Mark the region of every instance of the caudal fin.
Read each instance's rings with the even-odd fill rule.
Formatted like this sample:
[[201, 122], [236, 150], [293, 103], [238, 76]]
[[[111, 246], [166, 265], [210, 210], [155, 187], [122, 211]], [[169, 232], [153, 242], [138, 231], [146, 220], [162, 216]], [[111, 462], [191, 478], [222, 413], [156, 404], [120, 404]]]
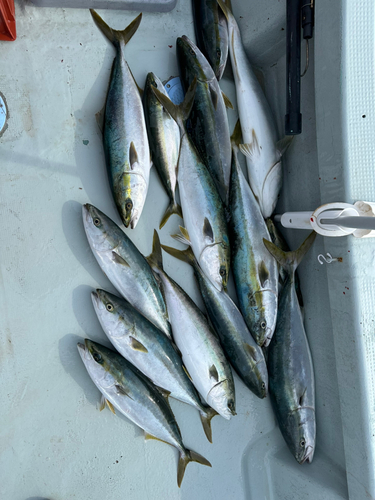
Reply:
[[125, 45], [128, 43], [137, 30], [141, 22], [142, 18], [142, 13], [136, 18], [123, 30], [115, 30], [108, 26], [101, 17], [97, 14], [95, 10], [91, 9], [90, 8], [90, 12], [96, 25], [108, 40], [112, 42], [116, 46], [122, 43]]
[[196, 262], [193, 251], [192, 251], [191, 247], [189, 247], [185, 250], [179, 250], [175, 248], [163, 245], [161, 245], [162, 249], [174, 257], [182, 261], [192, 265]]
[[235, 18], [234, 17], [231, 8], [231, 3], [229, 0], [223, 1], [225, 0], [217, 0], [218, 3], [226, 18], [228, 22]]
[[176, 122], [183, 131], [184, 129], [184, 123], [188, 118], [190, 114], [194, 101], [197, 82], [197, 78], [195, 77], [188, 89], [185, 95], [184, 101], [180, 105], [176, 105], [164, 94], [159, 90], [153, 86], [151, 88], [154, 93], [159, 101]]
[[182, 482], [187, 464], [191, 462], [196, 462], [207, 466], [212, 467], [210, 462], [208, 461], [202, 456], [195, 452], [190, 450], [185, 449], [185, 454], [181, 453], [179, 459], [177, 477], [177, 483], [179, 488]]
[[312, 245], [316, 237], [316, 234], [313, 230], [310, 234], [298, 249], [294, 251], [288, 252], [283, 251], [274, 244], [267, 240], [263, 239], [264, 244], [273, 257], [277, 260], [278, 263], [290, 273], [294, 273], [299, 264]]
[[214, 416], [219, 414], [211, 407], [206, 407], [204, 412], [200, 410], [200, 416], [204, 431], [206, 436], [210, 443], [212, 443], [212, 436], [211, 421]]
[[163, 270], [162, 252], [161, 247], [159, 236], [156, 230], [154, 230], [153, 243], [152, 252], [146, 259], [151, 267], [152, 268], [160, 269]]
[[161, 221], [159, 228], [160, 230], [165, 225], [171, 215], [175, 214], [182, 218], [183, 218], [181, 206], [175, 202], [172, 201], [170, 205], [168, 207]]

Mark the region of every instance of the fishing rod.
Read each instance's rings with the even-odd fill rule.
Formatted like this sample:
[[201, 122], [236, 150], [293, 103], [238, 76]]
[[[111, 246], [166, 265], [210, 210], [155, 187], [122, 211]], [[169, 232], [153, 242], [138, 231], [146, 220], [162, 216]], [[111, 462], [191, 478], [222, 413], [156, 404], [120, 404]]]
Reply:
[[[314, 19], [314, 0], [287, 0], [286, 59], [286, 74], [287, 78], [286, 87], [286, 100], [285, 135], [296, 135], [301, 133], [302, 129], [302, 115], [300, 111], [301, 87], [301, 79], [306, 73], [309, 63], [309, 40], [313, 37]], [[306, 66], [304, 71], [301, 75], [301, 27], [303, 32], [302, 36], [306, 41]]]

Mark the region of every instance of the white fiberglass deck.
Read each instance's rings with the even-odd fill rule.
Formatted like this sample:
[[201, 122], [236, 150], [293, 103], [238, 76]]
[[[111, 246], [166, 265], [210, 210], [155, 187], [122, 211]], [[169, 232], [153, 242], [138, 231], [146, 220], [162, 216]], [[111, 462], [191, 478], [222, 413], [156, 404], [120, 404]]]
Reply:
[[[88, 10], [39, 8], [21, 1], [16, 10], [18, 40], [12, 43], [0, 42], [0, 90], [6, 97], [10, 115], [7, 129], [0, 141], [0, 205], [1, 209], [0, 272], [0, 498], [6, 500], [97, 500], [232, 499], [269, 500], [342, 499], [361, 500], [375, 497], [373, 456], [375, 441], [374, 377], [375, 241], [345, 238], [318, 240], [300, 267], [306, 325], [316, 373], [317, 425], [317, 448], [312, 465], [298, 466], [279, 433], [269, 400], [258, 400], [236, 377], [237, 416], [228, 422], [217, 416], [213, 421], [213, 445], [206, 440], [196, 409], [172, 400], [185, 443], [212, 462], [212, 470], [194, 463], [188, 466], [181, 490], [176, 485], [177, 452], [171, 447], [155, 441], [145, 442], [141, 431], [122, 417], [98, 411], [99, 393], [86, 372], [76, 349], [77, 340], [86, 336], [108, 345], [94, 312], [89, 292], [95, 287], [114, 290], [97, 265], [86, 240], [81, 220], [81, 203], [91, 202], [118, 222], [107, 179], [101, 140], [94, 115], [103, 106], [114, 52], [93, 23]], [[302, 82], [303, 134], [295, 139], [284, 162], [284, 186], [278, 210], [313, 210], [326, 201], [375, 201], [374, 27], [375, 6], [372, 0], [333, 1], [316, 3], [315, 49], [311, 50], [310, 67]], [[263, 72], [265, 87], [282, 137], [285, 108], [285, 2], [231, 0], [250, 58]], [[139, 30], [127, 48], [127, 60], [141, 88], [148, 71], [154, 71], [162, 80], [178, 73], [175, 53], [177, 36], [195, 37], [190, 0], [178, 0], [175, 10], [164, 14], [145, 13]], [[152, 235], [167, 205], [167, 197], [153, 168], [145, 210], [135, 231], [126, 231], [144, 254], [150, 253]], [[164, 254], [165, 269], [201, 304], [189, 267]], [[139, 12], [100, 11], [107, 22], [117, 29], [125, 27]], [[173, 216], [160, 233], [163, 244], [175, 245], [169, 235], [177, 230], [179, 219]], [[343, 257], [343, 262], [320, 266], [316, 255], [328, 251], [335, 257]], [[234, 87], [228, 71], [221, 86], [235, 105]], [[289, 231], [287, 238], [295, 248], [307, 234]], [[231, 130], [237, 118], [236, 111], [228, 111]]]

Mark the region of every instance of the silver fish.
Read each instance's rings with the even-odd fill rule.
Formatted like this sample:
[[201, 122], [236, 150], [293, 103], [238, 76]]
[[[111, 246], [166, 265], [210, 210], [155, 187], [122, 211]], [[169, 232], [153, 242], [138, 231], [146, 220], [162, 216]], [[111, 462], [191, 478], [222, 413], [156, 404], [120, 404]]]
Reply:
[[230, 248], [224, 207], [212, 178], [187, 134], [185, 126], [185, 122], [189, 115], [194, 101], [197, 82], [195, 77], [186, 94], [184, 102], [180, 106], [176, 106], [163, 94], [153, 87], [154, 93], [163, 105], [180, 126], [181, 136], [180, 153], [178, 167], [178, 180], [180, 197], [184, 220], [185, 228], [181, 228], [181, 235], [176, 235], [176, 239], [192, 247], [194, 253], [202, 269], [218, 289], [225, 288], [227, 284], [230, 264]]
[[116, 56], [113, 64], [108, 92], [105, 107], [103, 134], [104, 148], [109, 179], [116, 205], [125, 227], [135, 228], [142, 212], [148, 189], [151, 164], [148, 140], [140, 92], [124, 56], [125, 46], [136, 31], [141, 21], [142, 13], [123, 31], [118, 31], [109, 27], [95, 11], [91, 9], [91, 14], [96, 25], [116, 49]]
[[85, 344], [77, 343], [78, 351], [89, 375], [113, 411], [113, 407], [145, 431], [147, 437], [152, 437], [170, 444], [176, 448], [180, 454], [177, 477], [178, 486], [180, 487], [187, 463], [194, 461], [207, 466], [212, 466], [204, 457], [186, 448], [183, 444], [179, 428], [171, 409], [166, 401], [160, 393], [142, 374], [120, 355], [95, 342], [86, 339]]
[[203, 314], [187, 294], [163, 271], [162, 255], [158, 233], [154, 231], [153, 251], [148, 260], [153, 270], [160, 278], [167, 304], [169, 316], [172, 326], [174, 340], [182, 355], [183, 362], [186, 367], [195, 387], [207, 403], [221, 415], [228, 420], [235, 414], [235, 389], [230, 365], [226, 359], [219, 342]]
[[163, 217], [159, 227], [161, 229], [172, 214], [178, 214], [182, 219], [182, 213], [180, 205], [176, 201], [177, 173], [177, 166], [179, 153], [180, 139], [180, 131], [178, 126], [174, 120], [164, 108], [152, 91], [151, 87], [155, 87], [167, 96], [164, 86], [154, 73], [148, 73], [143, 97], [145, 110], [145, 115], [153, 163], [157, 170], [163, 184], [170, 199], [170, 203]]
[[157, 386], [162, 389], [162, 393], [167, 397], [170, 396], [193, 406], [199, 411], [204, 430], [209, 441], [212, 443], [211, 420], [218, 412], [202, 404], [196, 391], [188, 376], [185, 368], [179, 355], [168, 338], [150, 322], [131, 306], [129, 302], [103, 290], [98, 290], [91, 294], [95, 311], [106, 335], [119, 353], [135, 366]]
[[89, 244], [98, 263], [102, 270], [118, 291], [142, 314], [166, 335], [171, 339], [171, 327], [169, 322], [165, 302], [155, 277], [145, 258], [121, 229], [106, 215], [92, 205], [87, 204], [82, 207], [84, 227]]
[[262, 89], [253, 71], [242, 43], [240, 31], [236, 21], [231, 11], [223, 0], [217, 0], [227, 19], [229, 36], [229, 50], [236, 88], [238, 109], [241, 125], [244, 144], [240, 145], [240, 150], [246, 157], [250, 185], [259, 203], [263, 217], [270, 217], [275, 208], [282, 183], [282, 171], [281, 158], [291, 142], [293, 136], [286, 137], [277, 143], [276, 129], [270, 108]]
[[[229, 228], [231, 232], [232, 256], [232, 266], [234, 278], [240, 309], [251, 333], [259, 346], [267, 346], [270, 342], [276, 325], [278, 293], [278, 268], [275, 260], [264, 247], [262, 239], [270, 239], [267, 227], [253, 193], [243, 174], [237, 158], [237, 149], [234, 145], [233, 149], [230, 194], [229, 203], [230, 217]], [[240, 133], [240, 126], [238, 121], [232, 137], [232, 141], [236, 144]]]
[[294, 274], [298, 265], [315, 240], [316, 235], [313, 231], [297, 251], [291, 252], [284, 252], [269, 241], [264, 240], [264, 244], [277, 261], [288, 271], [288, 278], [281, 292], [277, 322], [273, 339], [268, 350], [268, 361], [270, 392], [273, 404], [280, 429], [287, 444], [298, 463], [311, 463], [314, 455], [316, 434], [314, 373], [310, 350], [303, 323], [300, 307], [295, 289]]
[[240, 312], [230, 297], [224, 290], [218, 291], [201, 270], [190, 248], [182, 251], [162, 245], [163, 250], [179, 259], [192, 265], [208, 315], [215, 330], [219, 337], [228, 359], [241, 379], [250, 390], [260, 398], [266, 397], [268, 385], [268, 376], [266, 363], [261, 349], [252, 337]]

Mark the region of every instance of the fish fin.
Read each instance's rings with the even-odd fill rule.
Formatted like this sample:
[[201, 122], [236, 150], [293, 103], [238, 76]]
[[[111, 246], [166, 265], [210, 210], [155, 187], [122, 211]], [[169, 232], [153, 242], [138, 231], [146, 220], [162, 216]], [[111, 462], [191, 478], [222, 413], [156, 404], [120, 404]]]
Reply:
[[132, 349], [141, 352], [148, 353], [148, 351], [146, 347], [140, 342], [134, 338], [135, 337], [130, 336], [130, 345]]
[[174, 342], [175, 341], [171, 340], [172, 347], [173, 347], [177, 354], [181, 357], [182, 357], [182, 354], [178, 347]]
[[151, 267], [151, 268], [155, 267], [158, 269], [164, 270], [163, 269], [162, 253], [159, 236], [156, 230], [154, 230], [152, 252], [146, 259]]
[[245, 156], [254, 161], [255, 158], [259, 156], [260, 152], [259, 144], [257, 138], [254, 128], [252, 131], [252, 141], [251, 143], [243, 144], [239, 144], [239, 148], [240, 150]]
[[299, 398], [298, 405], [301, 407], [305, 405], [305, 399], [307, 388], [306, 386], [302, 394]]
[[193, 382], [192, 378], [189, 373], [187, 369], [183, 363], [182, 366], [182, 367], [187, 376], [191, 382]]
[[264, 239], [263, 240], [264, 244], [267, 249], [280, 265], [288, 271], [294, 273], [299, 264], [305, 255], [312, 245], [316, 237], [316, 234], [313, 230], [297, 250], [289, 252], [285, 252], [269, 241]]
[[191, 462], [195, 462], [211, 467], [211, 463], [202, 456], [195, 452], [191, 450], [186, 449], [185, 452], [180, 452], [179, 463], [178, 462], [177, 483], [179, 488], [182, 482], [187, 464]]
[[263, 260], [259, 263], [258, 268], [258, 274], [259, 278], [262, 288], [264, 288], [266, 282], [269, 280], [270, 276], [269, 272], [264, 261]]
[[171, 237], [178, 241], [179, 241], [182, 243], [190, 246], [191, 244], [190, 237], [188, 231], [184, 227], [180, 226], [179, 227], [181, 234], [179, 234], [171, 235]]
[[130, 267], [126, 260], [117, 253], [114, 251], [112, 251], [112, 260], [116, 263], [120, 264], [127, 267]]
[[242, 133], [240, 119], [238, 119], [234, 128], [231, 138], [231, 144], [237, 147], [239, 147], [240, 144], [242, 139]]
[[162, 442], [167, 444], [171, 444], [154, 436], [150, 434], [145, 431], [144, 436], [146, 441], [147, 440], [154, 440]]
[[218, 95], [215, 89], [210, 85], [209, 84], [209, 88], [211, 100], [215, 110], [217, 110], [218, 99]]
[[210, 377], [215, 379], [217, 383], [219, 380], [219, 376], [216, 368], [214, 364], [210, 367], [209, 372]]
[[161, 221], [159, 228], [160, 230], [165, 225], [171, 215], [175, 214], [182, 218], [183, 218], [181, 206], [173, 200], [168, 207]]
[[168, 403], [168, 397], [170, 396], [171, 392], [159, 386], [155, 385], [155, 386], [162, 395], [167, 401]]
[[108, 26], [101, 17], [97, 14], [95, 10], [91, 9], [90, 8], [90, 12], [96, 25], [108, 40], [112, 42], [116, 46], [120, 45], [122, 42], [125, 46], [128, 43], [137, 30], [141, 22], [142, 18], [142, 13], [138, 16], [123, 30], [115, 30]]
[[200, 417], [205, 434], [210, 443], [212, 443], [212, 436], [211, 421], [214, 416], [218, 415], [218, 411], [217, 413], [213, 408], [209, 407], [205, 407], [205, 411], [200, 411]]
[[107, 399], [105, 399], [105, 402], [110, 410], [113, 414], [116, 414], [115, 409], [112, 403]]
[[193, 252], [190, 246], [186, 249], [184, 250], [179, 250], [169, 246], [161, 245], [163, 250], [174, 257], [182, 261], [192, 265], [192, 264], [196, 262], [196, 260]]
[[159, 101], [181, 128], [184, 130], [184, 122], [188, 119], [194, 102], [197, 83], [197, 78], [195, 77], [188, 89], [185, 95], [184, 101], [179, 105], [175, 105], [168, 97], [159, 90], [153, 86], [151, 88], [154, 93]]
[[207, 217], [206, 216], [204, 220], [203, 231], [203, 235], [207, 237], [212, 242], [214, 242], [214, 236], [212, 227]]
[[226, 107], [233, 110], [234, 109], [233, 105], [230, 100], [222, 90], [222, 94], [224, 101], [224, 103]]
[[226, 0], [217, 0], [218, 3], [226, 18], [228, 22], [233, 19], [234, 19], [234, 17], [231, 10], [231, 6], [228, 6], [226, 2]]
[[134, 168], [134, 164], [137, 163], [138, 163], [138, 155], [133, 141], [132, 141], [129, 148], [129, 159], [131, 170], [135, 169]]
[[125, 388], [117, 384], [116, 386], [115, 384], [115, 387], [117, 391], [117, 393], [128, 397], [133, 400], [133, 398], [126, 392]]
[[105, 408], [106, 402], [106, 400], [103, 394], [101, 397], [99, 408], [100, 412], [101, 411]]
[[289, 135], [291, 136], [286, 136], [282, 139], [280, 140], [276, 143], [276, 147], [281, 158], [282, 155], [283, 156], [286, 151], [289, 147], [294, 137], [293, 135]]
[[104, 105], [102, 109], [95, 114], [95, 116], [98, 127], [103, 134], [104, 131], [105, 115], [105, 111], [106, 105]]
[[256, 349], [252, 346], [247, 343], [244, 343], [243, 346], [244, 350], [249, 353], [253, 360], [256, 361], [257, 361], [256, 353]]

